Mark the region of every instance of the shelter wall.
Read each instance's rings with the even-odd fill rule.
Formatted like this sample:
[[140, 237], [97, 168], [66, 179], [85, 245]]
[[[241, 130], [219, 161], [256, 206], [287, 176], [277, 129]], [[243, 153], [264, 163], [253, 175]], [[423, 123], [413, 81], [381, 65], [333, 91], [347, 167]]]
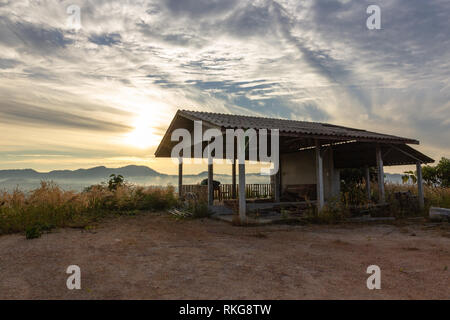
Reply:
[[[311, 184], [317, 184], [316, 169], [315, 149], [294, 153], [280, 154], [281, 172], [281, 185], [282, 191], [283, 193], [288, 185]], [[324, 194], [326, 200], [338, 195], [340, 191], [340, 177], [339, 170], [334, 168], [332, 151], [326, 148], [323, 152], [323, 163], [324, 185]]]

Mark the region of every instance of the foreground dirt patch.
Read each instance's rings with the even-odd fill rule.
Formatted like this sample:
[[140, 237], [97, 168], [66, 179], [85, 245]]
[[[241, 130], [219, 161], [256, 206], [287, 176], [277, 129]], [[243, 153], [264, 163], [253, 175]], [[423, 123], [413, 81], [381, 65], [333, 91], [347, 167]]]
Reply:
[[[59, 230], [35, 240], [26, 240], [24, 235], [0, 236], [0, 299], [249, 299], [395, 299], [450, 299], [450, 241], [448, 225], [413, 224], [397, 226], [391, 225], [293, 226], [235, 227], [214, 220], [177, 221], [165, 215], [146, 214], [133, 217], [124, 217], [112, 219], [89, 231], [72, 229]], [[80, 265], [82, 274], [82, 290], [69, 291], [66, 287], [66, 268], [70, 265]], [[373, 264], [380, 266], [382, 274], [382, 290], [368, 290], [366, 286], [366, 268]]]

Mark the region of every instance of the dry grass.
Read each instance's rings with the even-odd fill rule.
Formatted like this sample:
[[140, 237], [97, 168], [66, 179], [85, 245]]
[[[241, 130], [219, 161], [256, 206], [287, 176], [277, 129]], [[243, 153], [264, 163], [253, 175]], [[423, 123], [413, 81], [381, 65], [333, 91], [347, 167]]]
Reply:
[[[369, 212], [373, 216], [390, 216], [399, 218], [423, 216], [428, 216], [429, 208], [433, 206], [437, 207], [450, 208], [450, 188], [436, 187], [428, 186], [424, 185], [425, 205], [424, 210], [420, 210], [418, 201], [413, 200], [402, 202], [396, 197], [396, 193], [401, 192], [410, 192], [412, 196], [417, 196], [417, 185], [386, 183], [385, 188], [387, 206], [383, 208], [373, 209]], [[340, 197], [328, 201], [322, 211], [318, 212], [312, 208], [306, 211], [306, 215], [311, 222], [331, 224], [340, 222], [352, 216], [352, 212], [360, 210], [364, 210], [368, 212], [372, 205], [377, 202], [378, 196], [377, 185], [372, 184], [372, 199], [368, 200], [364, 185], [357, 185], [341, 193]]]
[[[424, 193], [426, 204], [426, 210], [431, 206], [450, 208], [450, 188], [440, 187], [436, 187], [424, 185]], [[401, 184], [386, 184], [386, 193], [387, 197], [392, 195], [396, 192], [406, 192], [408, 191], [415, 195], [418, 193], [417, 189], [417, 185]]]
[[56, 227], [84, 227], [110, 214], [132, 214], [140, 210], [163, 210], [175, 205], [177, 201], [173, 187], [162, 188], [158, 187], [142, 187], [125, 184], [118, 186], [116, 190], [110, 190], [104, 185], [95, 185], [80, 193], [62, 190], [59, 186], [51, 182], [41, 182], [41, 187], [28, 193], [17, 189], [10, 193], [6, 192], [0, 193], [0, 235], [25, 231], [33, 237], [39, 236], [42, 231], [46, 231]]

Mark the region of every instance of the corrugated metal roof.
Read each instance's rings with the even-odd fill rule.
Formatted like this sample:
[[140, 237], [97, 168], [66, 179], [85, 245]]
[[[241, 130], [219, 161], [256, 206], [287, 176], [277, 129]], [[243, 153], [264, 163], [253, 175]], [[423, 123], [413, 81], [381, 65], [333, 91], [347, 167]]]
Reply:
[[177, 114], [188, 118], [192, 120], [196, 120], [203, 121], [215, 126], [223, 128], [239, 128], [246, 129], [250, 128], [259, 129], [277, 129], [282, 133], [287, 133], [307, 135], [318, 137], [322, 136], [331, 137], [347, 138], [356, 140], [360, 139], [377, 140], [388, 142], [396, 141], [404, 143], [419, 144], [417, 140], [358, 129], [346, 127], [323, 123], [282, 119], [249, 116], [226, 114], [184, 110], [179, 110]]

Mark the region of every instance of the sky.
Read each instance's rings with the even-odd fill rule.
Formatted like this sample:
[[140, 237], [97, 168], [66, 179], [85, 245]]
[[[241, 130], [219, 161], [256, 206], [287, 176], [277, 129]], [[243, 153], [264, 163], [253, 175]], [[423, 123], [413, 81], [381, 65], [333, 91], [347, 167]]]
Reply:
[[[154, 151], [177, 109], [186, 109], [325, 122], [418, 139], [421, 143], [418, 149], [437, 160], [443, 156], [450, 157], [450, 0], [373, 0], [369, 1], [331, 0], [313, 1], [267, 0], [259, 1], [231, 0], [177, 0], [155, 1], [133, 0], [69, 0], [0, 0], [0, 169], [31, 168], [41, 171], [84, 168], [100, 165], [115, 167], [132, 164], [146, 165], [165, 173], [175, 173], [177, 169], [173, 162], [154, 158]], [[376, 4], [381, 9], [381, 29], [367, 28], [367, 6]], [[204, 171], [202, 166], [193, 166], [185, 172]], [[400, 172], [404, 168], [390, 167], [386, 172]]]

